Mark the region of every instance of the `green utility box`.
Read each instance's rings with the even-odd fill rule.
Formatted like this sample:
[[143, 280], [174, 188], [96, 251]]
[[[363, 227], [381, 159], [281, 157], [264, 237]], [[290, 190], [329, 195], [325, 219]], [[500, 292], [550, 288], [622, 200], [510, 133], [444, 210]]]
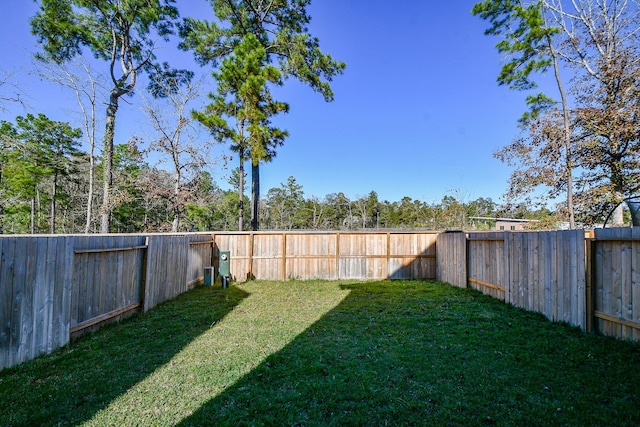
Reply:
[[219, 257], [219, 265], [218, 272], [221, 279], [223, 289], [228, 287], [228, 283], [230, 276], [230, 251], [221, 251]]
[[214, 271], [213, 267], [209, 266], [205, 267], [204, 268], [204, 276], [203, 285], [206, 286], [210, 286], [213, 284], [214, 280]]

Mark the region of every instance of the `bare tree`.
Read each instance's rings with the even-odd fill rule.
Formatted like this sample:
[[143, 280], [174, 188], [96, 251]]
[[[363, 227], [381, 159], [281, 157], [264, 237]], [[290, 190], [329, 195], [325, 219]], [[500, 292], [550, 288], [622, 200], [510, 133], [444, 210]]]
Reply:
[[83, 57], [78, 57], [71, 62], [59, 64], [39, 61], [35, 63], [38, 75], [59, 85], [73, 92], [80, 110], [84, 137], [89, 149], [88, 154], [89, 167], [88, 172], [88, 185], [84, 231], [89, 234], [93, 217], [93, 208], [96, 164], [95, 155], [98, 121], [96, 111], [96, 107], [107, 101], [107, 90], [102, 83], [106, 79], [91, 67]]
[[[531, 75], [536, 73], [543, 73], [552, 67], [560, 102], [563, 131], [553, 135], [561, 142], [553, 145], [558, 149], [553, 154], [555, 164], [559, 162], [563, 168], [562, 173], [558, 176], [565, 184], [567, 211], [571, 228], [575, 228], [573, 181], [574, 166], [572, 151], [572, 133], [570, 119], [570, 110], [564, 80], [561, 74], [560, 57], [557, 36], [559, 30], [554, 24], [555, 19], [551, 8], [544, 0], [535, 2], [498, 0], [485, 0], [473, 6], [472, 12], [491, 23], [491, 27], [484, 33], [503, 36], [501, 40], [496, 46], [499, 52], [507, 54], [508, 58], [502, 68], [498, 78], [498, 83], [517, 90], [530, 90], [536, 88], [537, 84]], [[520, 189], [527, 187], [527, 193], [542, 183], [534, 179], [527, 182], [521, 179], [531, 171], [532, 159], [520, 150], [513, 150], [514, 146], [524, 147], [528, 144], [525, 137], [496, 153], [496, 157], [505, 161], [505, 150], [510, 154], [509, 163], [516, 167], [510, 182], [520, 181]], [[521, 121], [526, 129], [531, 126], [531, 121], [536, 121], [541, 114], [546, 112], [556, 103], [544, 93], [527, 96], [527, 102], [531, 110], [523, 115]], [[538, 158], [541, 164], [549, 163], [549, 158]], [[515, 192], [513, 186], [510, 190], [511, 196]], [[517, 158], [521, 154], [526, 155], [521, 159]], [[557, 186], [554, 181], [552, 188]]]
[[161, 89], [162, 100], [166, 101], [164, 106], [149, 100], [144, 101], [144, 110], [156, 134], [148, 150], [158, 152], [161, 157], [160, 163], [168, 165], [171, 169], [173, 174], [173, 189], [170, 199], [173, 217], [171, 230], [176, 233], [179, 229], [180, 219], [191, 196], [188, 185], [207, 164], [207, 144], [203, 143], [190, 117], [189, 105], [200, 97], [202, 82], [193, 83], [190, 78], [181, 82], [174, 78], [162, 81], [156, 82], [156, 87]]
[[17, 103], [26, 109], [27, 105], [24, 100], [24, 96], [14, 79], [15, 74], [11, 72], [0, 70], [0, 111], [7, 111], [4, 105], [7, 103]]

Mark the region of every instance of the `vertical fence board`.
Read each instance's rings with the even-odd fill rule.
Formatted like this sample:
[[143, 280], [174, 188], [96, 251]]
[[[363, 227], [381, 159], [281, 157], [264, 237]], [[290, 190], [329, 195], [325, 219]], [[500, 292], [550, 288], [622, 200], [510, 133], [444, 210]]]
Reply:
[[68, 343], [69, 339], [71, 300], [71, 284], [73, 252], [72, 238], [60, 237], [50, 238], [50, 240], [47, 271], [51, 267], [51, 279], [54, 285], [53, 313], [51, 325], [52, 331], [52, 344], [53, 348], [58, 348]]
[[563, 262], [559, 255], [558, 246], [560, 240], [555, 233], [549, 233], [550, 244], [549, 253], [549, 264], [546, 281], [548, 285], [548, 290], [545, 290], [545, 297], [549, 299], [547, 300], [548, 308], [547, 310], [548, 316], [551, 320], [558, 320], [558, 315], [557, 298], [559, 282], [558, 279], [558, 273], [562, 268]]
[[36, 352], [35, 341], [36, 343], [35, 330], [35, 324], [37, 323], [36, 300], [37, 296], [36, 289], [36, 268], [38, 237], [29, 237], [26, 242], [27, 243], [25, 264], [24, 301], [21, 317], [21, 342], [20, 347], [19, 360], [29, 360]]
[[34, 347], [33, 356], [37, 355], [47, 351], [47, 321], [49, 309], [49, 300], [48, 287], [45, 281], [46, 267], [46, 263], [41, 261], [46, 259], [48, 237], [39, 237], [36, 244], [37, 246], [34, 256], [35, 263], [33, 267], [34, 275], [33, 279], [34, 285], [34, 321], [32, 326], [34, 333]]
[[[632, 243], [631, 260], [631, 283], [630, 287], [631, 301], [631, 311], [629, 319], [634, 322], [640, 323], [640, 227], [633, 227], [632, 232], [632, 238], [635, 239]], [[631, 339], [636, 340], [640, 340], [640, 328], [633, 328], [631, 336]]]
[[14, 364], [11, 357], [11, 340], [12, 318], [14, 298], [13, 269], [14, 269], [17, 238], [2, 238], [0, 265], [0, 323], [0, 358], [0, 368], [8, 367]]
[[10, 360], [11, 364], [21, 363], [21, 346], [23, 337], [22, 333], [22, 315], [28, 316], [27, 311], [23, 312], [24, 305], [29, 303], [25, 300], [26, 286], [25, 279], [27, 248], [28, 241], [32, 238], [24, 238], [26, 239], [16, 240], [15, 256], [12, 274], [13, 290], [13, 299], [11, 316], [10, 347]]
[[551, 294], [553, 275], [552, 271], [555, 263], [555, 252], [553, 249], [553, 243], [555, 240], [553, 233], [549, 232], [541, 233], [541, 258], [543, 265], [540, 269], [540, 273], [542, 278], [540, 285], [541, 290], [540, 297], [541, 304], [540, 308], [548, 318], [553, 319], [553, 315]]
[[572, 268], [572, 274], [574, 278], [571, 282], [574, 288], [573, 293], [576, 303], [576, 310], [572, 311], [573, 317], [570, 323], [574, 325], [580, 326], [582, 330], [586, 330], [588, 324], [587, 319], [588, 315], [587, 310], [587, 294], [586, 277], [585, 272], [587, 271], [586, 264], [586, 256], [585, 235], [584, 231], [572, 231], [574, 244], [574, 256], [575, 268]]
[[456, 287], [467, 288], [467, 246], [466, 235], [463, 233], [442, 233], [437, 235], [436, 260], [436, 276], [437, 280], [448, 283]]

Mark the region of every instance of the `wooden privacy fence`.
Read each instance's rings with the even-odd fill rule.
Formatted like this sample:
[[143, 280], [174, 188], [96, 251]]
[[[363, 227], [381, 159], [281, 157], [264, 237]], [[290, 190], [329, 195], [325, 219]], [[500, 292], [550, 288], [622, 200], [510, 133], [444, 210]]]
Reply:
[[202, 278], [204, 266], [211, 265], [213, 250], [211, 234], [190, 234], [186, 235], [147, 235], [20, 236], [0, 237], [0, 369], [12, 366], [63, 346], [68, 343], [72, 335], [81, 333], [108, 320], [116, 319], [136, 311], [146, 310], [191, 288]]
[[0, 236], [0, 369], [20, 363], [63, 346], [75, 335], [97, 328], [109, 320], [117, 319], [137, 311], [145, 311], [192, 288], [202, 279], [205, 266], [218, 266], [219, 251], [231, 251], [231, 272], [235, 280], [244, 280], [248, 277], [279, 280], [291, 278], [304, 279], [318, 278], [335, 279], [435, 278], [436, 233], [388, 232], [356, 233], [280, 233], [259, 232], [255, 233], [209, 233], [126, 235], [40, 236]]
[[72, 336], [136, 311], [145, 311], [190, 289], [201, 280], [205, 266], [218, 266], [220, 251], [230, 251], [230, 274], [239, 282], [248, 278], [272, 280], [301, 279], [438, 279], [460, 287], [471, 287], [525, 309], [542, 313], [550, 319], [564, 321], [586, 330], [629, 339], [640, 339], [640, 228], [600, 229], [586, 234], [583, 230], [540, 232], [449, 233], [387, 231], [365, 232], [243, 232], [136, 235], [26, 236], [0, 237], [0, 370], [66, 345]]
[[607, 335], [634, 340], [640, 340], [640, 227], [626, 228], [596, 229], [593, 238], [587, 239], [591, 262], [588, 266], [591, 279], [594, 326], [597, 330]]
[[524, 309], [541, 313], [551, 320], [563, 321], [583, 329], [625, 339], [640, 339], [640, 228], [614, 228], [610, 229], [560, 231], [526, 232], [452, 233], [442, 234], [438, 240], [438, 279], [459, 287], [470, 287]]
[[[236, 281], [251, 278], [270, 280], [304, 279], [413, 279], [436, 279], [436, 241], [438, 236], [437, 232], [392, 231], [370, 232], [235, 232], [216, 233], [212, 235], [217, 251], [230, 251], [230, 273]], [[217, 266], [217, 252], [215, 257]]]

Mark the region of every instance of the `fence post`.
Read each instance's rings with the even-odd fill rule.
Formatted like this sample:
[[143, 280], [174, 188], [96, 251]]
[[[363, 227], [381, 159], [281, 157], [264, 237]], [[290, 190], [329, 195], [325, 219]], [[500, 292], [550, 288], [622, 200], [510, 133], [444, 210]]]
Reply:
[[595, 243], [592, 236], [592, 231], [590, 236], [585, 230], [585, 284], [586, 300], [585, 317], [586, 315], [585, 324], [585, 330], [590, 333], [595, 332], [595, 321], [594, 298], [594, 287], [593, 285], [594, 279], [593, 275], [594, 271], [593, 247]]

